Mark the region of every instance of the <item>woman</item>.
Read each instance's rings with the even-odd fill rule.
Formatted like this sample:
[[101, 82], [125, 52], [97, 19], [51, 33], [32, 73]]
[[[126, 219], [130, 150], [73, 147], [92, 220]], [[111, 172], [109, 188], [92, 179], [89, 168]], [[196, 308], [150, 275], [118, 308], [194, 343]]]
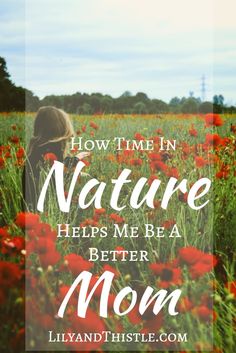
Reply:
[[30, 141], [27, 154], [27, 158], [24, 169], [22, 179], [24, 200], [28, 210], [35, 211], [37, 206], [38, 188], [40, 177], [40, 170], [45, 159], [48, 156], [64, 163], [68, 167], [74, 167], [77, 163], [79, 159], [83, 159], [91, 153], [85, 152], [81, 152], [75, 157], [65, 157], [67, 141], [74, 135], [74, 131], [69, 116], [62, 110], [52, 106], [46, 106], [39, 109], [35, 118], [33, 136]]

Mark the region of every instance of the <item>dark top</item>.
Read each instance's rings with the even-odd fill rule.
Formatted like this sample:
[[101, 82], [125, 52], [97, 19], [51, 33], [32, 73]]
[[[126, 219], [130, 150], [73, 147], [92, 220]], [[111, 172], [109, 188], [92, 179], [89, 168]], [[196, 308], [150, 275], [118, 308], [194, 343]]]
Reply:
[[78, 157], [67, 157], [63, 160], [63, 152], [61, 149], [61, 143], [48, 143], [47, 145], [41, 146], [35, 149], [28, 158], [25, 163], [22, 176], [23, 202], [23, 209], [31, 211], [36, 211], [39, 193], [38, 189], [40, 177], [40, 171], [43, 166], [44, 160], [44, 155], [47, 153], [52, 153], [56, 155], [57, 160], [64, 163], [66, 167], [70, 167], [71, 168], [75, 167], [78, 161]]

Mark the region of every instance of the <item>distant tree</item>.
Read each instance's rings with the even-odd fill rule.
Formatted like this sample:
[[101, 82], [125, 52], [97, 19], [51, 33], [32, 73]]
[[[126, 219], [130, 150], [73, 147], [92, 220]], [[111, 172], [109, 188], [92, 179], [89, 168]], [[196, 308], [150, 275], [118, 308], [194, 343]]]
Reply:
[[234, 114], [232, 113], [236, 113], [236, 107], [232, 105], [228, 107], [227, 108], [227, 113]]
[[129, 91], [125, 91], [121, 96], [122, 97], [131, 97], [132, 95], [133, 94]]
[[155, 99], [154, 99], [150, 102], [152, 102], [153, 107], [152, 111], [148, 111], [151, 113], [156, 113], [154, 114], [163, 113], [167, 113], [169, 110], [168, 104], [161, 100]]
[[80, 111], [78, 111], [82, 114], [86, 115], [90, 115], [92, 112], [92, 108], [90, 104], [86, 103], [84, 103], [81, 107]]
[[182, 105], [182, 112], [185, 113], [196, 113], [198, 112], [199, 104], [197, 100], [198, 99], [192, 98], [188, 98], [185, 100], [184, 101]]
[[101, 108], [102, 112], [106, 113], [110, 113], [112, 111], [112, 107], [113, 101], [111, 97], [107, 96], [106, 96], [102, 98], [100, 104], [101, 104]]
[[223, 95], [219, 94], [221, 95], [214, 95], [213, 100], [213, 109], [215, 113], [222, 113], [224, 110], [224, 99]]
[[132, 99], [132, 97], [131, 96], [123, 95], [119, 97], [115, 100], [115, 102], [113, 106], [115, 108], [115, 112], [118, 113], [129, 113], [131, 111], [132, 103], [131, 105]]
[[143, 114], [147, 113], [147, 108], [145, 104], [146, 103], [141, 102], [137, 102], [134, 106], [133, 110], [135, 114], [136, 113], [139, 114]]
[[213, 104], [223, 106], [224, 104], [224, 99], [223, 95], [219, 94], [221, 95], [214, 95], [213, 100]]
[[101, 100], [103, 96], [101, 95], [96, 94], [92, 94], [89, 100], [89, 104], [90, 104], [94, 112], [99, 112], [101, 109]]
[[212, 102], [210, 102], [206, 101], [206, 102], [201, 103], [199, 107], [199, 112], [204, 114], [208, 113], [213, 112], [213, 106]]
[[10, 76], [7, 69], [7, 65], [5, 59], [2, 57], [0, 57], [0, 111], [24, 111], [25, 109], [25, 105], [26, 91], [23, 87], [19, 87], [14, 84], [10, 79]]
[[145, 102], [150, 99], [148, 97], [145, 93], [141, 92], [138, 92], [135, 96], [136, 102], [138, 99], [138, 101], [146, 103]]
[[30, 90], [25, 90], [25, 110], [30, 112], [34, 112], [34, 111], [38, 110], [38, 109], [40, 105], [40, 101], [38, 97], [33, 94]]
[[174, 97], [170, 100], [169, 105], [179, 105], [181, 101], [179, 97]]
[[40, 105], [43, 106], [54, 106], [58, 108], [65, 109], [67, 108], [64, 105], [64, 96], [60, 95], [56, 96], [57, 95], [49, 95], [51, 96], [46, 96], [41, 100]]
[[16, 87], [12, 86], [10, 92], [10, 110], [17, 111], [24, 111], [25, 109], [25, 95], [26, 93], [24, 88], [22, 87]]
[[9, 79], [10, 76], [7, 70], [6, 62], [4, 58], [2, 57], [0, 57], [0, 111], [7, 111], [12, 108], [9, 106], [11, 105], [10, 101], [11, 95], [11, 90], [13, 85], [11, 81]]
[[71, 95], [52, 95], [46, 96], [41, 100], [30, 91], [22, 87], [17, 87], [10, 79], [5, 59], [0, 56], [0, 111], [20, 111], [24, 110], [31, 111], [36, 111], [40, 106], [47, 105], [55, 106], [61, 108], [70, 113], [85, 114], [92, 114], [96, 112], [128, 114], [133, 112], [141, 114], [147, 113], [156, 114], [169, 112], [176, 113], [184, 112], [185, 113], [207, 113], [213, 111], [217, 113], [227, 112], [235, 114], [236, 106], [226, 106], [224, 103], [224, 98], [221, 94], [213, 96], [213, 103], [209, 102], [201, 102], [200, 98], [194, 97], [194, 93], [190, 90], [188, 98], [184, 97], [173, 97], [168, 104], [159, 99], [150, 99], [147, 94], [140, 92], [133, 96], [130, 91], [125, 91], [119, 98], [114, 98], [109, 95], [104, 95], [100, 93], [95, 93], [89, 94], [77, 92]]
[[175, 97], [171, 99], [169, 103], [169, 110], [174, 113], [179, 113], [180, 111], [181, 102], [180, 98], [176, 97]]
[[1, 83], [7, 80], [9, 80], [10, 74], [9, 74], [7, 69], [6, 60], [2, 57], [0, 57], [0, 81]]

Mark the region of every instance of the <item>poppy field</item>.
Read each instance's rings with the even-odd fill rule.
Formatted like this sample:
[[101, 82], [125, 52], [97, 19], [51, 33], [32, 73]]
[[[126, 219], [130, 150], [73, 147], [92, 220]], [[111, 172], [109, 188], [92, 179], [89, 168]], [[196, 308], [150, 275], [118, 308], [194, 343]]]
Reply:
[[[204, 115], [95, 115], [91, 116], [71, 115], [76, 137], [82, 141], [111, 140], [118, 136], [124, 138], [118, 151], [112, 142], [106, 150], [95, 148], [84, 160], [83, 174], [79, 176], [73, 195], [69, 214], [60, 211], [53, 186], [48, 190], [43, 213], [33, 213], [25, 209], [22, 193], [22, 172], [26, 157], [26, 147], [32, 135], [34, 114], [2, 113], [0, 117], [0, 168], [1, 172], [0, 223], [0, 254], [1, 352], [25, 352], [25, 333], [29, 337], [26, 341], [27, 349], [51, 351], [52, 346], [44, 344], [46, 332], [54, 329], [61, 332], [101, 332], [105, 330], [121, 333], [135, 332], [142, 334], [153, 332], [160, 334], [172, 333], [169, 338], [153, 342], [133, 342], [131, 348], [122, 342], [111, 343], [104, 340], [83, 342], [73, 341], [59, 342], [53, 345], [54, 350], [75, 351], [143, 351], [182, 352], [186, 351], [226, 353], [234, 353], [235, 347], [236, 310], [235, 246], [236, 226], [236, 117], [229, 115], [208, 114]], [[63, 322], [58, 318], [57, 311], [73, 280], [82, 271], [92, 272], [91, 286], [105, 270], [114, 274], [107, 304], [107, 318], [99, 316], [99, 303], [102, 287], [98, 285], [85, 319], [76, 316], [78, 293], [74, 293], [67, 308]], [[165, 308], [156, 316], [150, 308], [141, 316], [137, 306], [147, 286], [170, 291], [181, 287], [182, 294], [177, 306], [180, 317], [168, 317]], [[106, 184], [100, 208], [95, 208], [93, 203], [86, 209], [78, 208], [78, 197], [91, 177]], [[129, 203], [139, 179], [147, 178], [139, 198], [143, 198], [155, 180], [161, 181], [152, 208], [145, 204], [134, 210]], [[189, 207], [189, 192], [199, 178], [208, 178], [212, 181], [210, 194], [200, 202], [206, 202], [204, 209], [194, 210]], [[115, 211], [111, 206], [110, 201], [113, 188], [111, 181], [117, 178], [124, 169], [130, 169], [129, 181], [119, 192], [120, 211]], [[119, 292], [126, 286], [134, 287], [139, 296], [132, 310], [128, 310], [131, 299], [128, 295], [121, 305], [122, 312], [127, 310], [127, 315], [121, 316], [114, 313], [114, 303]], [[171, 177], [180, 181], [186, 179], [187, 191], [176, 190], [166, 207], [163, 206], [163, 196]], [[56, 158], [51, 152], [44, 156], [41, 177], [42, 187], [46, 177]], [[64, 168], [65, 197], [67, 197], [74, 168]], [[155, 141], [153, 151], [133, 147], [133, 140], [144, 144], [149, 140]], [[89, 261], [91, 248], [96, 248], [99, 259], [104, 256], [104, 261]], [[189, 332], [189, 342], [183, 342], [180, 332]], [[140, 250], [147, 252], [148, 261], [140, 261]], [[76, 156], [79, 149], [70, 150], [68, 143], [68, 154]], [[168, 148], [168, 142], [176, 141], [176, 149]], [[138, 227], [139, 236], [135, 236], [132, 232], [133, 227]], [[96, 192], [91, 191], [90, 200]], [[127, 140], [131, 143], [127, 149]]]

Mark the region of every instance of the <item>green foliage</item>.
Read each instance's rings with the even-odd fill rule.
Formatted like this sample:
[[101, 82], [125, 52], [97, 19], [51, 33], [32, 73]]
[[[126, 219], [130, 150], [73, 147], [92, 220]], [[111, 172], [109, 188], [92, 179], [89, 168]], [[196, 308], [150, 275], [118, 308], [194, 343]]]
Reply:
[[213, 112], [213, 104], [210, 102], [206, 101], [206, 102], [201, 103], [199, 107], [199, 112], [204, 114]]
[[25, 105], [26, 91], [29, 96], [34, 97], [34, 101], [31, 105], [32, 108], [37, 109], [39, 101], [38, 97], [33, 96], [33, 93], [27, 90], [22, 87], [18, 87], [10, 80], [10, 76], [7, 70], [6, 62], [4, 58], [0, 57], [0, 111], [25, 111]]
[[182, 107], [182, 112], [185, 113], [194, 113], [198, 112], [199, 107], [199, 103], [196, 98], [190, 97], [191, 98], [186, 99], [183, 104]]

